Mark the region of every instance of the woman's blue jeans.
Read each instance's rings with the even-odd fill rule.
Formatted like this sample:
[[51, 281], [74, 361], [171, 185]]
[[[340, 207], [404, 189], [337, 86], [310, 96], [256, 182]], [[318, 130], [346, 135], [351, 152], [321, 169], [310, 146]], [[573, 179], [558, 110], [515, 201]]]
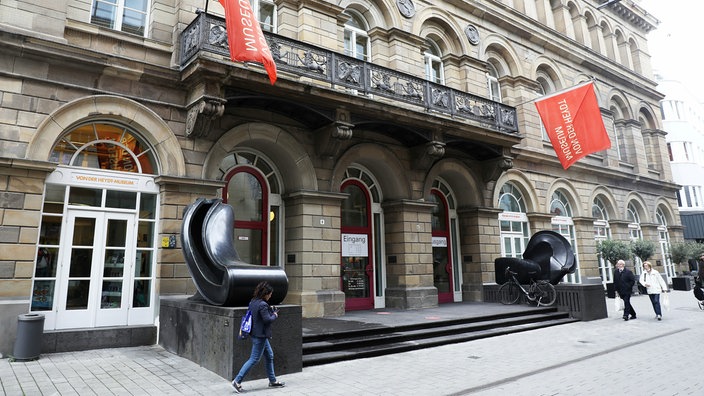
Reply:
[[257, 364], [264, 354], [265, 359], [265, 366], [268, 378], [270, 383], [276, 382], [276, 377], [274, 371], [274, 353], [267, 338], [251, 337], [252, 347], [251, 355], [242, 367], [234, 380], [238, 383], [241, 383], [243, 379], [255, 364]]
[[649, 297], [652, 305], [656, 314], [657, 315], [661, 316], [662, 315], [660, 301], [660, 294], [650, 294], [648, 295]]

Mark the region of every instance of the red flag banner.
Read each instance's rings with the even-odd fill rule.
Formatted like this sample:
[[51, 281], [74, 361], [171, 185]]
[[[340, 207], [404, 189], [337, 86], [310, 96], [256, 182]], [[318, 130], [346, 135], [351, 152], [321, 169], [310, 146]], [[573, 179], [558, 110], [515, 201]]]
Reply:
[[249, 0], [219, 0], [225, 11], [226, 27], [230, 52], [230, 56], [233, 61], [248, 61], [257, 62], [263, 64], [272, 85], [274, 84], [277, 78], [276, 72], [276, 66], [274, 62], [269, 48], [258, 21], [251, 7]]
[[573, 163], [587, 155], [611, 147], [611, 143], [605, 128], [594, 90], [593, 82], [588, 82], [560, 92], [543, 97], [535, 102], [538, 112], [555, 151], [564, 169], [569, 168]]

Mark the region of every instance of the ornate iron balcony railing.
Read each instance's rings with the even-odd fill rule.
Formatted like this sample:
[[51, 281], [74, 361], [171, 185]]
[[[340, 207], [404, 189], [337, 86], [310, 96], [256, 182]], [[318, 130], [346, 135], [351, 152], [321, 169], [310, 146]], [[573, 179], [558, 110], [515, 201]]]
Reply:
[[[356, 94], [375, 95], [423, 107], [428, 110], [476, 121], [492, 129], [503, 132], [518, 133], [516, 108], [475, 95], [470, 94], [387, 68], [312, 45], [266, 32], [266, 38], [278, 69], [279, 70], [327, 82], [334, 86], [342, 86], [355, 90]], [[229, 50], [224, 19], [219, 17], [201, 12], [197, 18], [181, 33], [180, 64], [184, 65], [200, 51], [207, 51], [229, 57]]]

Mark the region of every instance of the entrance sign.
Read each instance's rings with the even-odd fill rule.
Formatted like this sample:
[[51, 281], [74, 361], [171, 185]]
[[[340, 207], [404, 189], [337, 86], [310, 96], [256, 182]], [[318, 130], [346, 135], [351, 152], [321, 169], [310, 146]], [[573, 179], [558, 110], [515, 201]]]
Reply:
[[432, 237], [432, 247], [447, 247], [447, 238], [445, 237]]
[[368, 257], [368, 236], [365, 234], [342, 234], [341, 238], [342, 252], [342, 257]]

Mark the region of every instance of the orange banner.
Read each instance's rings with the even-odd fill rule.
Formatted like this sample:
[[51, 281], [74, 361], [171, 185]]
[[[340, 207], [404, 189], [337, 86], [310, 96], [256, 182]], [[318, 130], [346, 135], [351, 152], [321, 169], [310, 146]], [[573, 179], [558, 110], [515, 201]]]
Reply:
[[276, 66], [273, 60], [271, 53], [256, 16], [251, 7], [249, 0], [219, 0], [225, 11], [226, 28], [231, 59], [234, 61], [248, 61], [257, 62], [263, 64], [272, 85], [274, 84], [277, 78]]
[[588, 82], [567, 90], [544, 97], [535, 102], [538, 112], [555, 151], [564, 169], [569, 168], [573, 163], [589, 154], [607, 149], [612, 146], [605, 128], [593, 86], [593, 82]]

